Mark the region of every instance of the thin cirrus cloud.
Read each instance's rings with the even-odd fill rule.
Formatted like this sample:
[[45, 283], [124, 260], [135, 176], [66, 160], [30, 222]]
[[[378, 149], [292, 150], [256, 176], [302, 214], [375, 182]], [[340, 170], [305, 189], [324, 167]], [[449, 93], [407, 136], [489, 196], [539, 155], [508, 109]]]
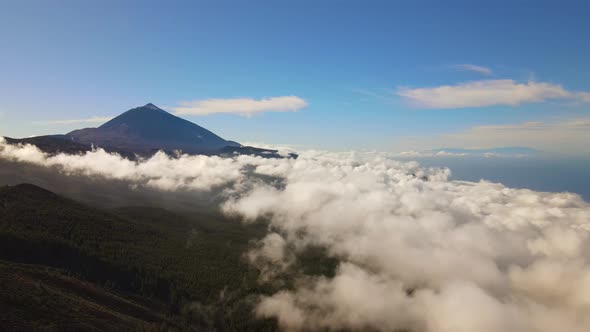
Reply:
[[464, 71], [469, 71], [477, 73], [488, 76], [493, 75], [493, 72], [490, 68], [482, 66], [471, 64], [457, 64], [459, 65], [454, 65], [453, 68]]
[[270, 112], [296, 112], [308, 106], [308, 102], [297, 96], [279, 96], [259, 99], [247, 98], [211, 99], [182, 102], [178, 106], [173, 108], [176, 114], [181, 115], [204, 115], [224, 113], [229, 114], [236, 114], [249, 117], [255, 114]]
[[577, 95], [578, 99], [582, 102], [590, 103], [590, 93], [586, 92], [578, 92]]
[[590, 93], [584, 92], [568, 91], [560, 85], [550, 83], [530, 81], [525, 83], [520, 83], [510, 79], [503, 79], [499, 80], [488, 80], [472, 81], [458, 84], [424, 88], [399, 88], [397, 94], [415, 107], [431, 109], [450, 109], [474, 107], [484, 107], [498, 105], [506, 105], [515, 106], [526, 103], [541, 102], [553, 99], [567, 99], [582, 102], [590, 102]]
[[58, 120], [42, 121], [38, 121], [34, 122], [35, 124], [48, 125], [65, 125], [72, 124], [95, 123], [103, 123], [108, 121], [112, 119], [114, 117], [102, 117], [94, 116], [96, 117], [92, 117], [83, 119], [72, 119]]
[[590, 142], [590, 117], [584, 117], [553, 121], [533, 121], [521, 123], [497, 125], [484, 125], [472, 127], [461, 131], [440, 135], [402, 138], [398, 141], [398, 145], [417, 150], [426, 150], [446, 146], [470, 149], [476, 148], [485, 149], [500, 147], [519, 146], [525, 146], [546, 152], [570, 155], [585, 156], [590, 155], [590, 146], [585, 142]]
[[460, 144], [460, 142], [469, 142], [474, 145], [490, 147], [495, 145], [506, 146], [522, 145], [536, 148], [550, 152], [562, 153], [580, 155], [586, 155], [590, 152], [590, 148], [586, 142], [590, 142], [590, 118], [578, 118], [554, 122], [548, 121], [537, 121], [518, 124], [477, 126], [462, 132], [447, 135], [438, 139], [451, 143]]

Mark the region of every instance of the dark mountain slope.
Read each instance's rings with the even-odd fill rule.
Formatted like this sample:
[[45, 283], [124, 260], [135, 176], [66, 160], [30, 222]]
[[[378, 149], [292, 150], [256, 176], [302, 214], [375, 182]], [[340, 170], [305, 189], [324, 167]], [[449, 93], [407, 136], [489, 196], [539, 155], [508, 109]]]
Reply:
[[97, 128], [90, 128], [78, 130], [68, 133], [67, 136], [73, 137], [75, 141], [85, 144], [93, 144], [103, 147], [137, 151], [149, 151], [154, 149], [165, 150], [182, 150], [187, 153], [213, 153], [227, 146], [240, 146], [239, 144], [225, 140], [211, 132], [193, 123], [175, 116], [150, 103], [144, 106], [131, 109]]
[[[258, 272], [242, 260], [242, 255], [253, 239], [261, 237], [265, 233], [266, 225], [244, 226], [211, 213], [183, 215], [155, 208], [133, 207], [115, 210], [101, 210], [78, 203], [33, 185], [25, 184], [0, 188], [0, 260], [6, 261], [0, 264], [0, 285], [8, 285], [0, 289], [0, 308], [11, 308], [0, 312], [0, 330], [14, 330], [20, 323], [23, 331], [36, 326], [53, 325], [58, 330], [129, 330], [129, 324], [138, 326], [158, 317], [168, 317], [158, 322], [175, 326], [180, 330], [266, 330], [275, 328], [274, 322], [256, 320], [252, 314], [252, 297], [265, 291], [257, 284]], [[51, 304], [67, 306], [63, 308], [47, 308]], [[88, 320], [89, 326], [75, 325]], [[26, 296], [22, 293], [29, 287], [33, 287]]]
[[64, 271], [38, 265], [18, 264], [0, 260], [0, 326], [6, 331], [37, 331], [41, 330], [50, 331], [78, 330], [99, 331], [127, 331], [135, 329], [139, 326], [159, 325], [167, 319], [163, 315], [166, 311], [163, 305], [151, 300], [137, 299], [131, 296], [118, 294], [111, 290], [79, 279], [69, 275]]
[[[61, 152], [68, 153], [80, 153], [91, 151], [93, 147], [100, 147], [109, 152], [118, 153], [127, 158], [134, 159], [138, 156], [143, 157], [148, 157], [160, 150], [174, 156], [178, 151], [188, 154], [216, 155], [229, 157], [238, 154], [256, 155], [267, 158], [282, 158], [278, 151], [245, 146], [233, 141], [225, 140], [208, 130], [188, 121], [171, 114], [150, 103], [143, 106], [132, 109], [120, 115], [97, 128], [88, 128], [75, 130], [65, 135], [50, 135], [19, 139], [5, 137], [8, 144], [33, 144], [43, 151], [52, 154]], [[297, 158], [296, 154], [292, 154], [288, 157]]]
[[12, 144], [29, 144], [37, 146], [41, 150], [47, 153], [54, 154], [62, 152], [64, 153], [75, 154], [92, 150], [91, 144], [84, 144], [79, 142], [75, 142], [70, 136], [62, 135], [47, 135], [45, 136], [39, 136], [21, 139], [19, 139], [4, 137], [7, 143]]

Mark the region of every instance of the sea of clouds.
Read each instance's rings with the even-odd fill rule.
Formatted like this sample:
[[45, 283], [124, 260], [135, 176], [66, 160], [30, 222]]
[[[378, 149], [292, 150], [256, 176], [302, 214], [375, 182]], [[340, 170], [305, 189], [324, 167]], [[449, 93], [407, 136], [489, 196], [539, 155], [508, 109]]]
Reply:
[[296, 159], [267, 159], [249, 156], [230, 158], [195, 156], [169, 157], [161, 152], [146, 160], [131, 161], [99, 149], [82, 155], [47, 155], [31, 145], [9, 145], [0, 140], [0, 158], [54, 168], [65, 174], [87, 175], [129, 181], [133, 186], [153, 188], [164, 191], [210, 191], [223, 188], [224, 199], [220, 209], [249, 223], [264, 217], [270, 221], [269, 233], [244, 256], [263, 270], [262, 283], [280, 277], [280, 271], [289, 269], [306, 248], [321, 247], [339, 263], [334, 277], [302, 276], [295, 286], [260, 298], [255, 315], [276, 318], [284, 330], [335, 329], [430, 332], [517, 331], [531, 332], [584, 331], [590, 330], [590, 205], [575, 194], [538, 192], [524, 189], [512, 189], [496, 183], [451, 181], [449, 169], [425, 169], [415, 162], [400, 162], [378, 153], [337, 153], [305, 151]]

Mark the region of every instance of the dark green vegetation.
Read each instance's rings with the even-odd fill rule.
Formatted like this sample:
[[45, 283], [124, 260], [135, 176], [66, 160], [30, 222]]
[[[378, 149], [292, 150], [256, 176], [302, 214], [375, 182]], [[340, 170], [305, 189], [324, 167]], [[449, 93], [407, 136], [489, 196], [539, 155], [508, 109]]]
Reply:
[[258, 295], [273, 291], [257, 283], [259, 272], [244, 261], [242, 256], [253, 240], [266, 234], [266, 225], [260, 224], [246, 226], [211, 212], [180, 214], [157, 208], [131, 207], [103, 210], [87, 206], [32, 185], [23, 184], [10, 187], [0, 187], [0, 330], [234, 330], [264, 331], [277, 329], [273, 320], [256, 320], [252, 311]]
[[0, 305], [1, 319], [0, 324], [4, 330], [103, 330], [132, 330], [151, 322], [160, 322], [167, 318], [161, 314], [167, 310], [162, 304], [156, 301], [137, 298], [131, 296], [123, 297], [106, 288], [69, 276], [63, 271], [38, 265], [17, 264], [4, 261], [0, 261], [0, 290], [1, 298]]

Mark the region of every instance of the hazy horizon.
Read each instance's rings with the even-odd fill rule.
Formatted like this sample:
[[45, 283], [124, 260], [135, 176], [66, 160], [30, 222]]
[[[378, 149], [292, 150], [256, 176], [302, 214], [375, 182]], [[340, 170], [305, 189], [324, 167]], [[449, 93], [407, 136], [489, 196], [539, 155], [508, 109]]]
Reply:
[[168, 331], [581, 332], [590, 332], [590, 83], [589, 2], [580, 1], [346, 1], [328, 0], [276, 1], [138, 1], [134, 0], [76, 1], [0, 0], [0, 259], [0, 330]]
[[66, 1], [60, 7], [41, 1], [3, 2], [0, 14], [0, 35], [6, 46], [0, 57], [0, 136], [19, 137], [69, 132], [84, 127], [94, 127], [131, 108], [151, 102], [231, 140], [301, 145], [330, 150], [418, 151], [445, 148], [485, 148], [521, 146], [553, 153], [581, 156], [590, 154], [590, 129], [588, 111], [590, 88], [585, 68], [590, 49], [581, 33], [587, 26], [584, 2], [571, 2], [566, 6], [549, 2], [501, 4], [497, 3], [478, 4], [462, 2], [445, 5], [435, 2], [415, 3], [307, 2], [269, 4], [265, 2], [176, 2], [174, 6], [148, 1], [137, 7], [133, 2], [105, 1], [101, 5]]

